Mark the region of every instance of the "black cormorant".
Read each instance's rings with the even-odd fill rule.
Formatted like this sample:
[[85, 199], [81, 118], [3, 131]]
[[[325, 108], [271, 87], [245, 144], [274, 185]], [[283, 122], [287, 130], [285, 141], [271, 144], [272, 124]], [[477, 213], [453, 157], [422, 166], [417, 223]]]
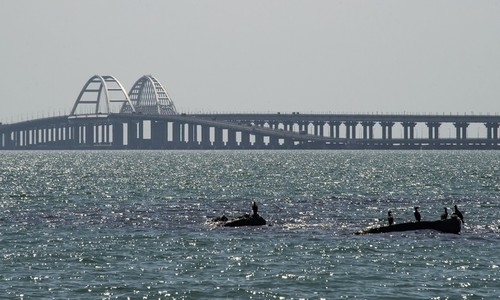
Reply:
[[446, 220], [448, 218], [448, 214], [447, 209], [448, 208], [444, 207], [444, 211], [442, 215], [441, 213], [441, 220]]
[[257, 216], [258, 215], [257, 211], [258, 213], [258, 207], [255, 201], [254, 202], [253, 200], [252, 205], [253, 216]]
[[420, 222], [421, 220], [421, 215], [419, 211], [418, 212], [419, 207], [418, 206], [413, 208], [415, 209], [414, 215], [417, 222]]
[[458, 210], [458, 209], [457, 205], [454, 205], [454, 213], [462, 222], [463, 224], [464, 222], [463, 214]]
[[392, 212], [390, 211], [388, 211], [388, 220], [389, 226], [393, 225], [394, 221], [394, 219], [392, 215]]

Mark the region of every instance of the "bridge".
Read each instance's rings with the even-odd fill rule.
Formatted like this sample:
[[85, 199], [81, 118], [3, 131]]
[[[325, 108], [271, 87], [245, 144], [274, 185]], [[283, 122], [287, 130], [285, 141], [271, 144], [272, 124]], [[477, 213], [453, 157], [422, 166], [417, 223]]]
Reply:
[[[69, 115], [42, 118], [0, 125], [0, 150], [59, 149], [500, 149], [499, 129], [500, 115], [462, 115], [380, 114], [305, 114], [297, 112], [288, 113], [194, 114], [178, 113], [173, 101], [164, 87], [154, 76], [146, 75], [138, 79], [128, 93], [115, 77], [95, 75], [86, 82], [78, 96]], [[468, 129], [474, 126], [478, 131], [478, 136], [473, 138]], [[448, 137], [444, 136], [442, 129], [446, 125], [448, 129]], [[396, 127], [399, 131], [399, 137], [394, 133]]]

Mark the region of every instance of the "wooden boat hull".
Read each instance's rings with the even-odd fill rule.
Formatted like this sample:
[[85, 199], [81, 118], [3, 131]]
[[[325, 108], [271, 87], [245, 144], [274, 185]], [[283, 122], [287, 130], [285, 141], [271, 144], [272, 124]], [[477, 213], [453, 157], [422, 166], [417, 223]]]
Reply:
[[457, 218], [450, 218], [452, 219], [433, 221], [429, 221], [413, 222], [397, 224], [389, 226], [385, 226], [374, 228], [369, 228], [355, 233], [357, 234], [377, 233], [398, 232], [404, 231], [425, 230], [434, 230], [442, 232], [447, 233], [459, 234], [461, 230], [461, 221]]

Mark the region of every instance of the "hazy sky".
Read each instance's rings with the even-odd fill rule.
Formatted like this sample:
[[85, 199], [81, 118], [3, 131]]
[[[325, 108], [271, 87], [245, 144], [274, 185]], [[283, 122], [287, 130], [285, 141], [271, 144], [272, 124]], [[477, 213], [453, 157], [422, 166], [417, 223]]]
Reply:
[[83, 85], [93, 75], [114, 75], [128, 89], [144, 74], [151, 74], [163, 83], [181, 112], [340, 112], [487, 113], [494, 114], [500, 112], [500, 1], [380, 0], [273, 1], [269, 0], [164, 1], [98, 0], [2, 0], [0, 4], [0, 122], [10, 122], [38, 116], [69, 113]]

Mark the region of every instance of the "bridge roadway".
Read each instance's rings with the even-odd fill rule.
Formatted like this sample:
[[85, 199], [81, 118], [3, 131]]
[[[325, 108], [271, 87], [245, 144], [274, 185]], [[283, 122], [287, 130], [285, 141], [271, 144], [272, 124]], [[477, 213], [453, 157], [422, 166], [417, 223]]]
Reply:
[[[298, 113], [254, 114], [196, 114], [152, 115], [136, 113], [104, 114], [52, 117], [0, 125], [0, 150], [47, 149], [500, 149], [499, 129], [500, 115], [420, 115], [398, 114], [302, 114]], [[483, 138], [470, 138], [467, 134], [467, 127], [471, 124], [480, 124], [486, 132]], [[455, 127], [455, 138], [443, 138], [439, 136], [439, 127], [446, 122]], [[416, 124], [427, 127], [427, 137], [416, 138], [415, 131]], [[399, 124], [403, 130], [403, 138], [394, 138], [392, 130], [394, 124]], [[363, 133], [357, 137], [359, 128]]]

